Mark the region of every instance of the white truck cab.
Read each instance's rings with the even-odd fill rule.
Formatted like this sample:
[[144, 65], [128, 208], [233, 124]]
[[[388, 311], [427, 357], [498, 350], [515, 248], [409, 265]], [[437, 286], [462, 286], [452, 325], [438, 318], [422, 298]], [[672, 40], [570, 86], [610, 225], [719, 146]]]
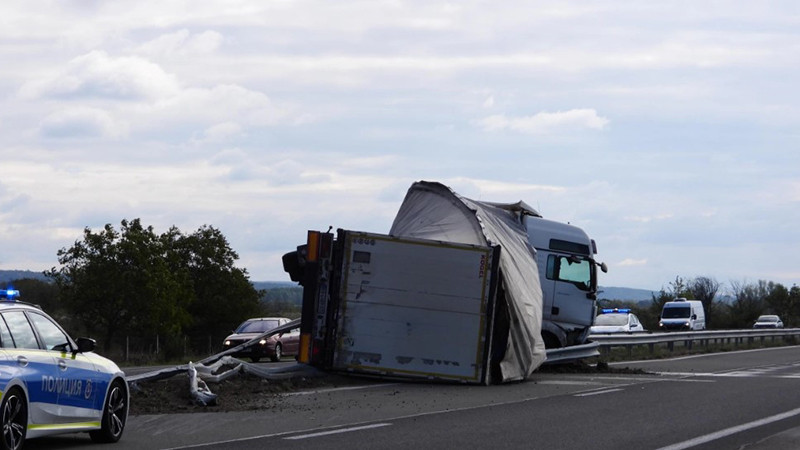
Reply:
[[596, 302], [597, 288], [597, 267], [607, 272], [605, 264], [595, 262], [594, 256], [597, 252], [595, 243], [581, 228], [568, 224], [545, 219], [540, 216], [523, 215], [530, 245], [535, 248], [543, 298], [543, 315], [542, 334], [547, 348], [555, 348], [584, 343], [597, 312]]
[[675, 300], [665, 303], [663, 307], [659, 324], [659, 329], [664, 331], [677, 330], [704, 330], [706, 327], [705, 314], [702, 302], [697, 300], [688, 300], [685, 298], [676, 298]]

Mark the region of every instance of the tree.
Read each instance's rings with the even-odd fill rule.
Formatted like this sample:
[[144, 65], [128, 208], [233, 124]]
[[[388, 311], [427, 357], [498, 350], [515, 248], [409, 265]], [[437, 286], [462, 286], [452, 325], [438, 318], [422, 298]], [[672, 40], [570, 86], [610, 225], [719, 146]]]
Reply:
[[733, 328], [749, 328], [762, 313], [766, 305], [765, 300], [774, 285], [774, 283], [761, 280], [754, 284], [732, 281], [731, 288], [735, 299], [729, 307], [729, 326]]
[[62, 302], [79, 322], [83, 324], [88, 332], [101, 333], [103, 350], [109, 351], [116, 338], [132, 333], [137, 335], [176, 332], [187, 320], [183, 307], [191, 301], [191, 287], [174, 276], [165, 261], [159, 239], [151, 227], [144, 228], [138, 218], [130, 222], [122, 220], [120, 233], [108, 224], [97, 234], [87, 227], [84, 231], [83, 240], [76, 242], [71, 248], [58, 250], [59, 269], [53, 268], [46, 273], [59, 285]]
[[787, 316], [783, 319], [785, 324], [790, 327], [795, 327], [800, 326], [800, 287], [794, 285], [789, 290], [789, 305], [788, 310], [783, 313]]
[[104, 350], [108, 351], [113, 343], [124, 336], [161, 336], [169, 357], [183, 350], [184, 337], [228, 329], [257, 311], [259, 294], [249, 282], [246, 271], [233, 266], [238, 256], [230, 247], [222, 233], [212, 227], [204, 226], [191, 235], [183, 235], [175, 226], [158, 236], [151, 227], [143, 227], [139, 219], [123, 220], [119, 232], [109, 224], [97, 233], [86, 227], [82, 239], [69, 248], [58, 250], [59, 267], [45, 273], [59, 285], [62, 302], [89, 332], [100, 333]]
[[691, 280], [688, 285], [688, 290], [692, 292], [693, 298], [702, 301], [706, 316], [706, 325], [709, 329], [717, 309], [714, 300], [720, 288], [720, 283], [712, 278], [700, 276]]
[[663, 304], [676, 298], [683, 297], [689, 299], [694, 299], [692, 292], [688, 288], [684, 279], [677, 275], [675, 280], [669, 283], [667, 288], [662, 287], [658, 294], [653, 294], [650, 307], [640, 318], [645, 324], [646, 328], [657, 329], [659, 320], [663, 308]]
[[30, 303], [40, 306], [51, 315], [55, 315], [60, 312], [61, 308], [57, 301], [58, 289], [56, 285], [41, 280], [30, 278], [25, 278], [12, 281], [6, 284], [21, 292], [21, 300]]
[[218, 230], [205, 225], [190, 235], [181, 235], [175, 227], [164, 237], [174, 254], [172, 262], [173, 270], [184, 272], [193, 281], [194, 299], [187, 309], [193, 320], [186, 331], [196, 348], [202, 348], [211, 339], [221, 342], [224, 337], [243, 320], [258, 315], [260, 292], [255, 289], [250, 282], [246, 270], [235, 267], [234, 263], [238, 258], [238, 254], [232, 250], [223, 234]]

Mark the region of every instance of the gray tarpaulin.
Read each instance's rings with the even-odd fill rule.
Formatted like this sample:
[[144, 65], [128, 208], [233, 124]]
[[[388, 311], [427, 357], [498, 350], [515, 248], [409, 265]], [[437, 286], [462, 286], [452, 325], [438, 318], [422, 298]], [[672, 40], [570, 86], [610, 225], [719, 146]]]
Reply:
[[519, 217], [520, 212], [539, 215], [521, 202], [514, 204], [500, 204], [477, 201], [462, 197], [441, 183], [420, 181], [410, 187], [394, 221], [389, 234], [394, 236], [419, 238], [482, 245], [501, 245], [500, 269], [503, 297], [496, 300], [505, 303], [509, 320], [507, 343], [500, 365], [501, 377], [503, 382], [525, 379], [545, 361], [547, 355], [541, 336], [542, 310], [542, 294], [534, 250], [529, 244], [526, 230]]

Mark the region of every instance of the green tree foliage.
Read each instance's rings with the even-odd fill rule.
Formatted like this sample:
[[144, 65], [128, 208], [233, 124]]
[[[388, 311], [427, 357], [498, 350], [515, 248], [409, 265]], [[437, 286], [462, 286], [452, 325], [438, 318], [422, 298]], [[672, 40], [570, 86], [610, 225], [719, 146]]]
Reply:
[[786, 326], [793, 327], [800, 327], [800, 287], [794, 285], [789, 290], [789, 302], [788, 309], [782, 312]]
[[764, 299], [766, 307], [764, 313], [781, 315], [791, 310], [789, 291], [786, 287], [780, 284], [770, 284], [768, 292]]
[[261, 293], [254, 288], [248, 278], [246, 270], [233, 266], [239, 255], [232, 250], [223, 234], [218, 230], [209, 226], [204, 226], [191, 235], [183, 236], [174, 227], [168, 234], [171, 247], [173, 251], [175, 269], [183, 271], [192, 282], [194, 289], [194, 300], [189, 306], [188, 311], [193, 319], [187, 333], [194, 344], [199, 347], [210, 338], [215, 342], [220, 341], [234, 328], [245, 319], [259, 315], [259, 300]]
[[182, 349], [185, 335], [194, 338], [199, 334], [217, 333], [241, 321], [258, 308], [258, 293], [248, 281], [246, 271], [233, 267], [238, 255], [231, 249], [223, 235], [213, 227], [205, 226], [190, 235], [184, 235], [175, 227], [158, 236], [151, 227], [143, 227], [139, 219], [121, 221], [120, 232], [109, 224], [97, 233], [86, 227], [82, 239], [69, 248], [58, 250], [59, 268], [53, 268], [46, 273], [59, 286], [62, 303], [90, 333], [98, 333], [107, 352], [114, 343], [121, 344], [125, 336], [160, 336], [166, 349]]
[[11, 281], [7, 285], [19, 290], [22, 294], [21, 300], [30, 303], [40, 306], [51, 315], [55, 315], [63, 313], [63, 309], [57, 300], [58, 287], [52, 283], [30, 278], [24, 278]]
[[667, 287], [662, 287], [658, 294], [653, 294], [650, 307], [645, 310], [642, 310], [642, 314], [637, 314], [644, 325], [646, 329], [658, 330], [658, 324], [664, 303], [668, 302], [680, 297], [690, 299], [694, 299], [693, 294], [689, 288], [686, 281], [680, 276], [676, 276], [675, 280], [669, 283]]
[[750, 328], [760, 314], [762, 314], [767, 306], [766, 299], [775, 288], [776, 283], [760, 280], [756, 283], [748, 283], [735, 281], [731, 282], [731, 288], [734, 296], [734, 300], [729, 306], [728, 324], [730, 328]]

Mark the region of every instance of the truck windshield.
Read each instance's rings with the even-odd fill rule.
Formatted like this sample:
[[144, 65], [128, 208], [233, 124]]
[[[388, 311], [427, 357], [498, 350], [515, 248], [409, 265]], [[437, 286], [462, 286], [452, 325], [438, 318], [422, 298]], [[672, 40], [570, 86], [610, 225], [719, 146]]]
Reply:
[[672, 307], [664, 308], [662, 314], [662, 318], [690, 318], [690, 309], [689, 305], [684, 307]]
[[593, 265], [587, 260], [574, 261], [567, 256], [559, 256], [551, 255], [548, 257], [547, 278], [552, 280], [568, 282], [573, 284], [582, 290], [587, 291], [593, 290], [594, 285], [593, 280]]

